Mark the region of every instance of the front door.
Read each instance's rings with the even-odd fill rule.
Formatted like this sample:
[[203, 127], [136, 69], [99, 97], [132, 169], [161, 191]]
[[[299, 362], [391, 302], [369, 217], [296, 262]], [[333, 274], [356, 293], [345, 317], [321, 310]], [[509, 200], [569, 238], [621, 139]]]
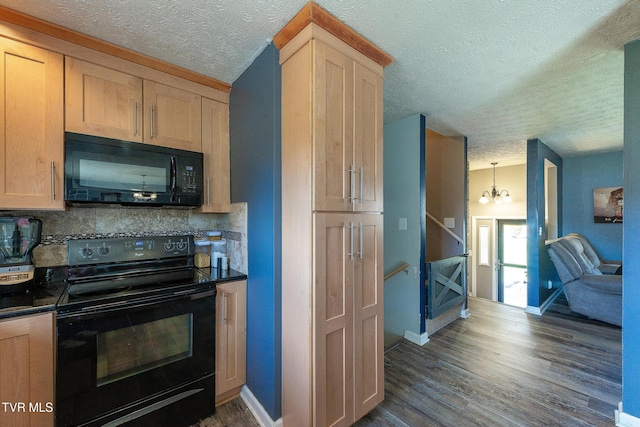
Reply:
[[506, 304], [525, 308], [527, 304], [527, 233], [526, 220], [498, 220], [498, 259], [496, 264], [498, 271], [498, 300]]

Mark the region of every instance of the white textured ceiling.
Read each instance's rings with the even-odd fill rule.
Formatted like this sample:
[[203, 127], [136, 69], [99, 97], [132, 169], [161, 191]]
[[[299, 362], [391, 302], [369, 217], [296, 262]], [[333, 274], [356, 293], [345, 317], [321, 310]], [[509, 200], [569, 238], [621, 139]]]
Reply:
[[[562, 156], [622, 149], [623, 126], [623, 44], [640, 36], [640, 0], [337, 0], [317, 0], [318, 4], [394, 57], [395, 62], [385, 69], [385, 122], [390, 122], [418, 113], [426, 114], [428, 128], [447, 135], [466, 135], [468, 139], [470, 169], [482, 169], [497, 160], [501, 166], [526, 162], [526, 139], [539, 138]], [[0, 4], [224, 81], [231, 84], [307, 1], [303, 0], [56, 0], [41, 1], [0, 0]]]

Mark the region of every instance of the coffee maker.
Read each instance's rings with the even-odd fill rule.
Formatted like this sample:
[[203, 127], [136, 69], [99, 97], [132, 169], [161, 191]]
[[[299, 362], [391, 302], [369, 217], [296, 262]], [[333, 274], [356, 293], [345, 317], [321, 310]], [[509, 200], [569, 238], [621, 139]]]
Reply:
[[31, 217], [11, 217], [0, 217], [0, 294], [25, 291], [33, 283], [35, 267], [32, 261], [32, 250], [40, 243], [42, 223], [39, 219]]

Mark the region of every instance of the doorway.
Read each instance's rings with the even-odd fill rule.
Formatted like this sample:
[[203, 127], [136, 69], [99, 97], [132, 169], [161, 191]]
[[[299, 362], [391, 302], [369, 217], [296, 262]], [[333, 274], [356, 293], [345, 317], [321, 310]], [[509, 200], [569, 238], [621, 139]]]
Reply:
[[523, 308], [527, 308], [527, 229], [526, 220], [498, 220], [498, 259], [496, 264], [498, 271], [498, 301], [502, 302], [506, 304]]

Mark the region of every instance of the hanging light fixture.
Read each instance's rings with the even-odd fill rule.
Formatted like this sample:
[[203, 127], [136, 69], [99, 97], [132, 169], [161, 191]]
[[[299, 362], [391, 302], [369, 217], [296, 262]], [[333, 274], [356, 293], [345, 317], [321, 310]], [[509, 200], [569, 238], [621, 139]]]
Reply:
[[497, 204], [499, 204], [503, 202], [508, 203], [512, 201], [510, 196], [508, 190], [500, 190], [496, 187], [495, 178], [495, 169], [498, 162], [492, 162], [493, 168], [493, 185], [491, 191], [485, 190], [482, 194], [481, 198], [479, 199], [479, 203], [483, 204], [487, 204], [490, 200]]

